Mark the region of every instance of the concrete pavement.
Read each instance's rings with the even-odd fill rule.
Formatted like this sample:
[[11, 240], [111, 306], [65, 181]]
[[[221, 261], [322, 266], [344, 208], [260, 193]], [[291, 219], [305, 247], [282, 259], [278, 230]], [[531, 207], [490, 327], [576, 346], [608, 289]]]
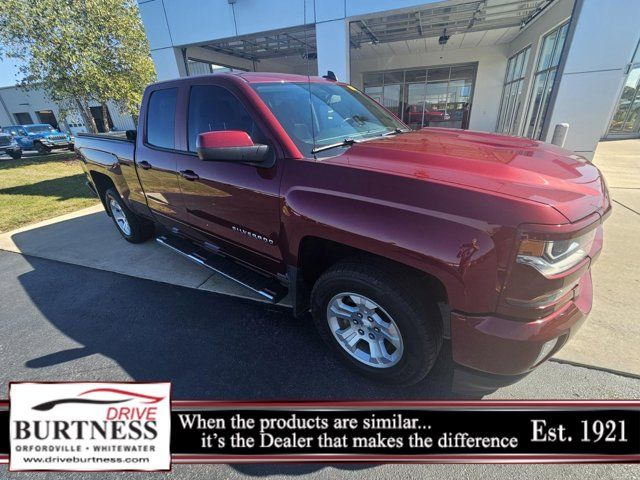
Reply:
[[[605, 175], [614, 201], [614, 211], [606, 224], [604, 250], [594, 268], [595, 300], [591, 316], [574, 338], [555, 356], [561, 360], [640, 375], [640, 297], [637, 293], [640, 286], [640, 257], [634, 253], [640, 229], [640, 139], [600, 143], [594, 161]], [[121, 238], [100, 205], [0, 235], [0, 249], [193, 288], [256, 300], [261, 299], [232, 282], [152, 242], [133, 246]], [[288, 298], [281, 303], [288, 304]]]
[[[263, 299], [226, 278], [188, 260], [153, 241], [138, 245], [130, 244], [121, 237], [104, 211], [102, 204], [94, 206], [8, 232], [0, 235], [0, 249], [74, 264], [177, 285], [262, 301]], [[288, 299], [284, 298], [283, 303], [288, 306]]]
[[595, 295], [593, 308], [589, 318], [571, 341], [555, 356], [560, 359], [632, 373], [640, 375], [640, 253], [637, 248], [640, 231], [640, 139], [633, 140], [600, 142], [594, 160], [604, 175], [613, 201], [613, 213], [605, 224], [605, 234], [603, 251], [593, 268], [594, 291]]

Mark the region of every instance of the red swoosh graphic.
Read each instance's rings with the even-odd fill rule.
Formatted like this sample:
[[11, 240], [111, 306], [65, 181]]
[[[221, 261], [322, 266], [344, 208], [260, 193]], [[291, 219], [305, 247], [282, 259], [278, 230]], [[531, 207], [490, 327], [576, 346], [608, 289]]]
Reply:
[[102, 392], [106, 392], [137, 397], [148, 400], [142, 403], [149, 404], [157, 403], [164, 399], [164, 397], [158, 397], [146, 395], [134, 392], [116, 389], [106, 388], [98, 388], [83, 392], [78, 396], [83, 396], [91, 393]]

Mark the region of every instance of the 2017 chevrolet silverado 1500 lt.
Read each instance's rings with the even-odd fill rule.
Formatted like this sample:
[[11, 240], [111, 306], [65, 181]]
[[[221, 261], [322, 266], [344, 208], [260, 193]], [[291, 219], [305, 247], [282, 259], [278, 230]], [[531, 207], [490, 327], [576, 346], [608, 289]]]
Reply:
[[322, 337], [340, 358], [364, 374], [382, 381], [407, 384], [423, 379], [437, 359], [444, 338], [450, 338], [454, 368], [454, 387], [459, 390], [490, 389], [516, 381], [559, 350], [583, 322], [592, 304], [591, 266], [602, 247], [602, 224], [611, 208], [605, 183], [597, 168], [577, 154], [539, 141], [464, 130], [429, 128], [413, 132], [385, 109], [350, 85], [321, 78], [281, 74], [243, 73], [192, 77], [152, 84], [145, 91], [137, 131], [121, 139], [80, 135], [76, 143], [88, 180], [124, 238], [137, 244], [155, 235], [161, 243], [233, 279], [276, 303], [289, 291], [296, 317], [309, 310]]

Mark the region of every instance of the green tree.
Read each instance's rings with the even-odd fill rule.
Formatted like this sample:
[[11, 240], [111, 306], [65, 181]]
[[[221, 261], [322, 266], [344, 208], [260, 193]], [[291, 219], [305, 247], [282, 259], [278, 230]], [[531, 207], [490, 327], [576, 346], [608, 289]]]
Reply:
[[20, 60], [20, 85], [26, 88], [42, 87], [49, 97], [58, 104], [63, 111], [78, 110], [90, 131], [97, 132], [96, 125], [89, 107], [90, 100], [99, 102], [102, 106], [104, 124], [108, 127], [106, 115], [106, 102], [114, 101], [123, 113], [136, 115], [145, 85], [155, 80], [155, 72], [148, 45], [135, 0], [0, 0], [0, 54]]

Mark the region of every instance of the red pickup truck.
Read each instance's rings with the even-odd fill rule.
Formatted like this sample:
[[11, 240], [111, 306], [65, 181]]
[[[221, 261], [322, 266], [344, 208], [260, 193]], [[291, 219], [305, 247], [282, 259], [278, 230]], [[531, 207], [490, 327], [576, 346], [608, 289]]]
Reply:
[[585, 319], [592, 305], [591, 266], [602, 247], [602, 224], [612, 206], [599, 169], [577, 154], [539, 141], [464, 130], [433, 128], [412, 131], [384, 108], [352, 86], [322, 78], [268, 73], [241, 73], [191, 77], [153, 84], [145, 90], [137, 130], [122, 138], [82, 135], [75, 142], [89, 182], [124, 238], [136, 244], [155, 236], [158, 242], [276, 302], [289, 293], [295, 316], [306, 318], [308, 309], [322, 338], [341, 359], [365, 375], [382, 381], [408, 385], [424, 379], [439, 355], [444, 338], [451, 341], [454, 389], [459, 391], [490, 390], [516, 381], [561, 349]]

